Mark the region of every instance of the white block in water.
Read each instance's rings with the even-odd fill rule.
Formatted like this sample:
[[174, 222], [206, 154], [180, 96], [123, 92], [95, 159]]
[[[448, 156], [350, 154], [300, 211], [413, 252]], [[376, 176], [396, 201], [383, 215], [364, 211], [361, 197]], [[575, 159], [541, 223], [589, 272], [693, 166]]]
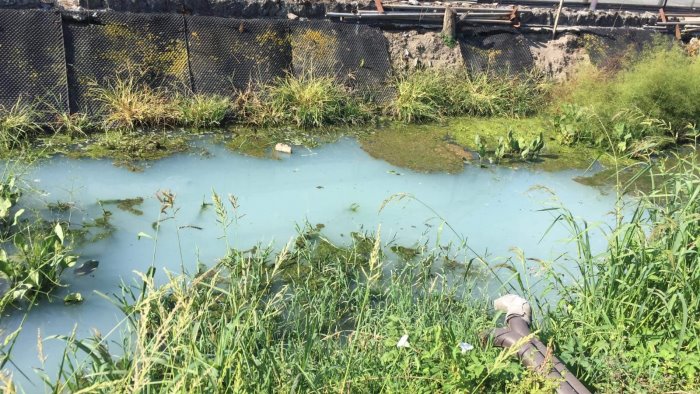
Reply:
[[291, 146], [283, 143], [277, 143], [274, 149], [279, 152], [291, 154], [292, 153], [292, 149]]

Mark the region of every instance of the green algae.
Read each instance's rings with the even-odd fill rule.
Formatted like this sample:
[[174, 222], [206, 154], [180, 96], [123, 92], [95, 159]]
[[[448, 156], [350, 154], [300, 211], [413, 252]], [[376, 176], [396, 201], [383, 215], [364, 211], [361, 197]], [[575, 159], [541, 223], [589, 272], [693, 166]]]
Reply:
[[372, 133], [360, 137], [359, 140], [363, 149], [373, 157], [384, 160], [391, 164], [421, 172], [440, 172], [457, 173], [463, 170], [464, 161], [448, 148], [445, 140], [449, 136], [448, 130], [438, 124], [432, 125], [394, 125], [387, 128], [379, 129]]
[[273, 147], [278, 143], [284, 143], [294, 146], [301, 146], [307, 148], [313, 148], [323, 144], [334, 142], [344, 136], [354, 136], [364, 133], [365, 129], [361, 128], [339, 127], [331, 127], [313, 131], [290, 127], [274, 127], [264, 128], [238, 127], [216, 136], [217, 141], [223, 143], [231, 151], [253, 157], [277, 159], [278, 157]]
[[118, 199], [108, 200], [101, 200], [100, 203], [102, 205], [115, 205], [119, 209], [126, 212], [130, 213], [136, 216], [143, 216], [143, 211], [137, 208], [143, 204], [144, 200], [142, 197], [137, 197], [135, 198]]
[[410, 261], [417, 257], [421, 254], [421, 250], [417, 247], [408, 247], [400, 245], [391, 245], [390, 250], [398, 256], [401, 260], [406, 261]]
[[125, 167], [134, 171], [140, 171], [144, 162], [159, 160], [175, 154], [185, 152], [190, 149], [189, 143], [190, 135], [182, 132], [145, 131], [130, 132], [115, 130], [86, 138], [78, 142], [64, 139], [54, 139], [51, 143], [51, 150], [55, 153], [61, 153], [71, 158], [113, 159], [116, 165]]
[[[440, 172], [457, 173], [463, 171], [464, 163], [489, 164], [499, 139], [506, 136], [510, 129], [526, 140], [534, 138], [541, 133], [544, 135], [545, 145], [539, 159], [527, 163], [519, 158], [503, 160], [499, 164], [514, 167], [528, 167], [548, 171], [559, 171], [569, 169], [586, 169], [597, 159], [604, 167], [612, 167], [616, 163], [624, 165], [633, 164], [634, 160], [617, 158], [598, 149], [579, 146], [574, 147], [561, 144], [555, 137], [547, 117], [540, 116], [524, 118], [498, 117], [486, 118], [463, 117], [449, 119], [441, 123], [415, 125], [393, 124], [387, 127], [378, 129], [374, 132], [360, 137], [362, 148], [375, 158], [384, 160], [394, 165], [422, 172]], [[486, 147], [486, 157], [479, 159], [475, 142], [477, 135]]]

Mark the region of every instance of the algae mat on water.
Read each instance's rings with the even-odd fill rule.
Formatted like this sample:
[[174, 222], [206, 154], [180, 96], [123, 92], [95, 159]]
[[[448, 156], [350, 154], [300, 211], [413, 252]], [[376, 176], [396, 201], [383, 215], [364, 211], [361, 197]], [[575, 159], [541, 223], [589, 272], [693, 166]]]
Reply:
[[579, 146], [573, 147], [560, 144], [550, 131], [549, 121], [542, 117], [520, 118], [499, 117], [495, 118], [478, 118], [466, 117], [450, 119], [442, 123], [415, 125], [403, 124], [395, 124], [360, 137], [362, 148], [375, 158], [382, 159], [392, 164], [422, 172], [445, 172], [454, 173], [462, 171], [465, 162], [480, 163], [475, 141], [477, 134], [487, 149], [481, 163], [489, 165], [500, 137], [504, 138], [511, 129], [516, 136], [525, 140], [531, 139], [542, 133], [545, 140], [545, 145], [541, 155], [536, 160], [526, 161], [515, 158], [503, 160], [499, 163], [508, 166], [519, 166], [526, 165], [548, 171], [555, 171], [576, 168], [587, 168], [596, 160], [600, 161], [604, 166], [613, 165], [614, 158], [597, 150]]

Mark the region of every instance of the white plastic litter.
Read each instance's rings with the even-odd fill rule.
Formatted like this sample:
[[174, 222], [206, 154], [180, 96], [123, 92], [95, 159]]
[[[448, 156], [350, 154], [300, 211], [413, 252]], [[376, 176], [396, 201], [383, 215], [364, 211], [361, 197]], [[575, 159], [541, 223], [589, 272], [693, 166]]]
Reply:
[[398, 347], [396, 348], [409, 348], [410, 346], [410, 344], [408, 342], [408, 335], [403, 335], [399, 340], [396, 346]]

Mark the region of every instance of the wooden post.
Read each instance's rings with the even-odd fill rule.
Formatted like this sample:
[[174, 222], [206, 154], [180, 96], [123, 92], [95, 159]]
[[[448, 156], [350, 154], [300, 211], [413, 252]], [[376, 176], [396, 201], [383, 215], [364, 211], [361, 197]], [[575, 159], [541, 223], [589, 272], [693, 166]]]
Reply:
[[442, 32], [443, 36], [452, 39], [456, 39], [456, 14], [448, 4], [445, 8], [444, 15]]
[[383, 6], [382, 1], [380, 0], [375, 0], [375, 2], [376, 8], [378, 12], [383, 14], [385, 12]]
[[556, 36], [556, 32], [558, 25], [559, 19], [562, 9], [564, 1], [565, 0], [560, 0], [556, 15], [554, 24], [553, 29], [552, 36], [553, 40]]

